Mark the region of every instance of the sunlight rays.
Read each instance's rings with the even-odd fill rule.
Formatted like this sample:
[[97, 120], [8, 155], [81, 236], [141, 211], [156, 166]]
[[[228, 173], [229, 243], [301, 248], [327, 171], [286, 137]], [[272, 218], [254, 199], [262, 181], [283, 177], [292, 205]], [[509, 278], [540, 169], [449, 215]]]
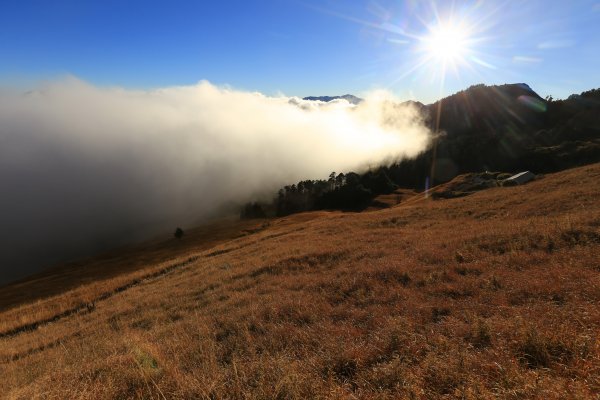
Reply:
[[406, 78], [439, 88], [439, 96], [443, 96], [443, 86], [449, 74], [458, 79], [477, 76], [483, 80], [483, 74], [487, 71], [497, 70], [496, 57], [488, 46], [496, 39], [490, 35], [502, 10], [504, 3], [484, 7], [479, 1], [468, 5], [458, 5], [454, 2], [421, 1], [423, 2], [408, 2], [398, 8], [388, 10], [379, 6], [374, 14], [379, 21], [373, 21], [366, 17], [358, 17], [311, 5], [314, 10], [361, 25], [365, 30], [377, 30], [383, 32], [387, 43], [398, 46], [398, 55], [395, 59], [393, 54], [377, 62], [378, 69], [391, 61], [397, 63], [397, 73], [389, 79], [384, 86], [387, 90], [392, 90], [398, 83]]

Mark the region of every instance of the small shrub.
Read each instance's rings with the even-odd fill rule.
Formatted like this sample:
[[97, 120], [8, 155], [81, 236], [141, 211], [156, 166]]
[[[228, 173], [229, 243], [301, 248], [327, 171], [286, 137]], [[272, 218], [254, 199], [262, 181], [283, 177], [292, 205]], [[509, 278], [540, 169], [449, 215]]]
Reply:
[[481, 274], [482, 273], [481, 270], [473, 268], [459, 267], [455, 268], [455, 270], [456, 273], [462, 276], [473, 275], [477, 276]]
[[525, 337], [519, 348], [519, 354], [522, 360], [531, 368], [542, 367], [548, 367], [550, 363], [551, 359], [546, 340], [538, 334], [536, 330], [532, 329], [527, 332]]
[[331, 371], [334, 374], [335, 378], [342, 382], [348, 382], [352, 380], [355, 376], [358, 370], [358, 363], [355, 359], [347, 357], [340, 357], [335, 360], [333, 365]]
[[450, 309], [445, 307], [441, 308], [435, 307], [432, 310], [432, 321], [436, 323], [441, 321], [444, 317], [449, 316], [451, 313]]
[[481, 280], [480, 287], [483, 289], [488, 289], [493, 291], [497, 291], [503, 288], [502, 284], [496, 275], [492, 275], [491, 277], [482, 281]]
[[177, 227], [174, 233], [174, 237], [177, 239], [181, 239], [183, 237], [184, 233], [184, 231], [179, 227]]
[[374, 276], [376, 279], [385, 283], [396, 282], [406, 287], [411, 281], [411, 279], [407, 272], [399, 272], [395, 267], [390, 267], [376, 272], [375, 271]]
[[554, 337], [552, 338], [540, 335], [536, 329], [532, 328], [525, 334], [525, 338], [519, 347], [519, 354], [522, 361], [530, 368], [549, 368], [553, 362], [558, 362], [565, 363], [572, 359], [575, 353], [577, 353], [575, 344], [560, 338]]
[[457, 251], [455, 253], [455, 258], [458, 263], [462, 263], [466, 262], [466, 258], [465, 257], [461, 252]]
[[492, 342], [492, 338], [491, 331], [490, 327], [482, 320], [478, 320], [474, 330], [469, 337], [469, 341], [477, 348], [485, 348], [491, 346]]

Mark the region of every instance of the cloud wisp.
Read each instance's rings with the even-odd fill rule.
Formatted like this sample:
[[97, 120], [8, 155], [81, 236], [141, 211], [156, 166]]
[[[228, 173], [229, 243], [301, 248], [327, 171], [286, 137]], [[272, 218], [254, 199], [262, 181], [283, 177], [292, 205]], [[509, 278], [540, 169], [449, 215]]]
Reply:
[[58, 261], [86, 255], [113, 246], [169, 232], [176, 226], [191, 226], [218, 214], [224, 204], [240, 203], [271, 192], [281, 185], [302, 179], [323, 177], [332, 171], [346, 171], [380, 163], [391, 158], [412, 157], [424, 149], [429, 141], [429, 133], [417, 109], [391, 102], [385, 95], [376, 94], [356, 107], [343, 100], [326, 103], [290, 97], [272, 97], [215, 86], [205, 81], [193, 86], [175, 87], [146, 91], [96, 87], [74, 78], [46, 84], [24, 94], [11, 90], [0, 90], [0, 220], [1, 224], [0, 282], [14, 279]]

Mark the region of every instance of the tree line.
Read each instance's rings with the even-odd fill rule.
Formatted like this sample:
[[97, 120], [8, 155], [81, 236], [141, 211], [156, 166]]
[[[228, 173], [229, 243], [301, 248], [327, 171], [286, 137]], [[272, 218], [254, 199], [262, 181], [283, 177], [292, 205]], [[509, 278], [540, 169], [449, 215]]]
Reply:
[[304, 211], [333, 209], [351, 211], [358, 211], [365, 208], [375, 195], [391, 193], [398, 187], [389, 177], [384, 169], [379, 169], [360, 174], [354, 172], [340, 173], [332, 172], [327, 179], [315, 180], [303, 180], [295, 184], [285, 186], [280, 189], [271, 204], [263, 204], [256, 202], [247, 203], [241, 210], [241, 218], [263, 218], [269, 214], [277, 216], [284, 216]]

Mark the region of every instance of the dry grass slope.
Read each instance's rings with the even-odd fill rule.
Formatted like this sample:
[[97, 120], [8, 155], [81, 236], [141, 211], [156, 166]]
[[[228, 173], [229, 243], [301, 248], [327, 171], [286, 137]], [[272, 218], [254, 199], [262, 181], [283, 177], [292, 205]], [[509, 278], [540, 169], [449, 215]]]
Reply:
[[[311, 398], [455, 398], [564, 399], [599, 398], [600, 376], [600, 164], [557, 173], [521, 187], [488, 189], [462, 198], [443, 200], [410, 200], [383, 210], [358, 214], [307, 213], [276, 220], [212, 226], [216, 238], [209, 242], [210, 229], [188, 237], [185, 244], [154, 244], [90, 261], [89, 281], [76, 285], [86, 274], [86, 267], [65, 267], [7, 288], [0, 299], [0, 394], [9, 399], [52, 398], [173, 398], [177, 399], [262, 398], [298, 399]], [[42, 293], [29, 302], [18, 293], [35, 291], [57, 281], [60, 289]]]

